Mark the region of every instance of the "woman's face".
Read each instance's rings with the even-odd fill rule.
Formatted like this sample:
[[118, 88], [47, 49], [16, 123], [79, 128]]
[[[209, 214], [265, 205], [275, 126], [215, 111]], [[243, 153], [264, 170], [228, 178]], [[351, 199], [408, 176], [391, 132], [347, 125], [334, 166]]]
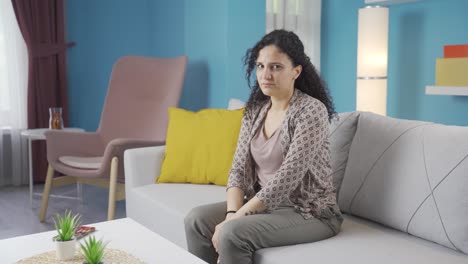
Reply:
[[294, 67], [291, 60], [288, 55], [282, 52], [274, 45], [269, 45], [260, 50], [257, 60], [256, 67], [256, 74], [257, 80], [262, 91], [267, 96], [271, 96], [279, 98], [291, 95], [294, 89], [294, 83], [300, 74], [302, 69], [300, 65]]

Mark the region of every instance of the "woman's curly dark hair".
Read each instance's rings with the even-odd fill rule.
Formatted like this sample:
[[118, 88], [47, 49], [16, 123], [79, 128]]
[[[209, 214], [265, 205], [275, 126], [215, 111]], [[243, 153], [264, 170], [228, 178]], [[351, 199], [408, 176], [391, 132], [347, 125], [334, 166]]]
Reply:
[[247, 110], [255, 105], [263, 103], [270, 98], [262, 93], [256, 78], [251, 78], [254, 71], [259, 53], [265, 47], [271, 45], [275, 45], [278, 49], [289, 57], [294, 67], [302, 65], [302, 72], [295, 82], [295, 87], [305, 93], [321, 101], [326, 107], [330, 121], [336, 114], [332, 100], [328, 90], [324, 82], [320, 77], [315, 68], [311, 62], [309, 57], [305, 54], [303, 44], [297, 35], [292, 32], [284, 30], [274, 30], [266, 35], [252, 48], [247, 50], [244, 59], [244, 64], [247, 68], [245, 77], [251, 90], [251, 93], [247, 103]]

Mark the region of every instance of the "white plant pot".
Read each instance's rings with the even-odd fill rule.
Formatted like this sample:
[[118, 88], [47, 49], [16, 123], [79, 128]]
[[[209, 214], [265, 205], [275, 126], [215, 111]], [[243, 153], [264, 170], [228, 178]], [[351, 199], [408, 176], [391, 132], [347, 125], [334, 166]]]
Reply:
[[73, 240], [67, 241], [55, 241], [56, 245], [56, 253], [59, 260], [67, 260], [72, 258], [75, 256], [76, 248], [76, 241], [74, 238]]

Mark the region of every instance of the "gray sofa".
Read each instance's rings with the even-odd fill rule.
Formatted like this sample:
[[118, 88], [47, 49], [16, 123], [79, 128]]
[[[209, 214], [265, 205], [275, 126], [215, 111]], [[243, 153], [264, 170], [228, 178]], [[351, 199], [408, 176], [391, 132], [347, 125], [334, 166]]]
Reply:
[[[468, 127], [447, 126], [433, 123], [396, 119], [365, 112], [361, 113], [340, 113], [340, 120], [332, 122], [330, 129], [330, 139], [333, 161], [333, 180], [338, 192], [338, 200], [345, 219], [340, 233], [335, 237], [314, 243], [263, 249], [255, 253], [255, 263], [346, 263], [350, 264], [385, 263], [468, 263]], [[196, 206], [225, 200], [225, 188], [221, 186], [186, 184], [155, 184], [154, 178], [159, 172], [164, 153], [164, 146], [126, 150], [125, 154], [126, 196], [127, 216], [133, 219], [182, 247], [186, 248], [183, 219], [190, 209]]]

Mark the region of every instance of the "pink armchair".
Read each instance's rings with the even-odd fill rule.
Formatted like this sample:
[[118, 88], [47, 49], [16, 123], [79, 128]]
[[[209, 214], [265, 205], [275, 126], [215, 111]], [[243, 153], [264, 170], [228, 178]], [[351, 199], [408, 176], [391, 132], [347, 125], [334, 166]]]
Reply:
[[[42, 223], [45, 219], [49, 196], [51, 188], [67, 184], [78, 183], [90, 184], [109, 188], [108, 221], [114, 218], [116, 201], [125, 199], [124, 186], [123, 153], [126, 149], [149, 146], [163, 145], [165, 140], [168, 121], [168, 107], [174, 107], [178, 105], [187, 65], [187, 57], [183, 56], [175, 58], [151, 58], [132, 56], [127, 56], [119, 59], [115, 64], [112, 71], [107, 94], [99, 126], [96, 132], [69, 132], [54, 130], [46, 132], [47, 156], [49, 164], [39, 217]], [[54, 170], [66, 176], [54, 178]]]

